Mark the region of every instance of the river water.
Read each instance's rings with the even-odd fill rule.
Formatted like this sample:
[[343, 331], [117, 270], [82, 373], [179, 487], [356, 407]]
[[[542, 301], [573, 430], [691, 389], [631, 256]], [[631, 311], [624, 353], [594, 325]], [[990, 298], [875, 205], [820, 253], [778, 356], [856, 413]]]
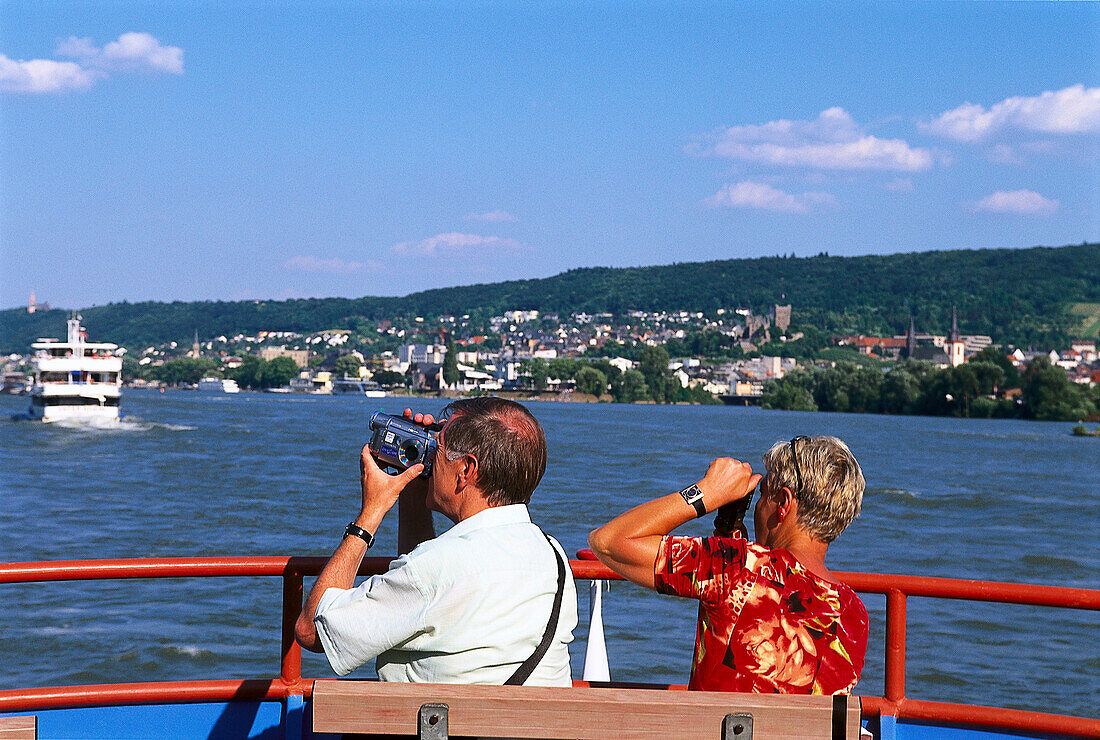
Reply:
[[[1070, 424], [764, 411], [756, 408], [537, 403], [528, 404], [545, 427], [549, 445], [548, 470], [530, 506], [535, 520], [572, 552], [585, 546], [588, 531], [636, 503], [696, 481], [714, 456], [732, 456], [757, 464], [771, 443], [800, 434], [828, 433], [844, 439], [861, 462], [868, 484], [861, 517], [829, 549], [832, 569], [1100, 588], [1100, 439], [1071, 437]], [[0, 496], [5, 503], [0, 536], [0, 561], [231, 555], [329, 555], [358, 507], [357, 459], [371, 411], [400, 412], [407, 400], [241, 393], [235, 396], [125, 390], [122, 423], [108, 427], [67, 427], [6, 420], [26, 405], [25, 398], [0, 398]], [[280, 578], [222, 579], [0, 585], [0, 651], [4, 666], [1, 688], [90, 683], [276, 676], [279, 669]], [[1089, 612], [910, 598], [907, 696], [1098, 717], [1100, 614]], [[687, 683], [696, 605], [616, 582], [604, 596], [605, 630], [613, 680]], [[857, 693], [883, 695], [885, 598], [863, 594], [872, 622], [867, 665]], [[588, 615], [587, 588], [583, 587], [572, 662], [575, 678], [581, 676]], [[395, 512], [383, 523], [373, 555], [395, 551]], [[304, 676], [333, 676], [322, 656], [305, 655]], [[444, 402], [425, 398], [418, 408], [438, 413]], [[680, 531], [705, 535], [709, 517]]]

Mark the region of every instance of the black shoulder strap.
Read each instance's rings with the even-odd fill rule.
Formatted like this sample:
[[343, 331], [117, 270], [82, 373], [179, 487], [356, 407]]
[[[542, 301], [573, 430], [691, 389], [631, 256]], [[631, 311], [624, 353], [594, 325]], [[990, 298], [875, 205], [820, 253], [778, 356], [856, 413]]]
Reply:
[[519, 666], [513, 675], [505, 681], [503, 685], [522, 685], [530, 676], [545, 655], [556, 634], [563, 597], [566, 569], [566, 565], [561, 555], [553, 545], [548, 535], [543, 534], [555, 555], [557, 563], [557, 589], [549, 621], [541, 641], [531, 656]]

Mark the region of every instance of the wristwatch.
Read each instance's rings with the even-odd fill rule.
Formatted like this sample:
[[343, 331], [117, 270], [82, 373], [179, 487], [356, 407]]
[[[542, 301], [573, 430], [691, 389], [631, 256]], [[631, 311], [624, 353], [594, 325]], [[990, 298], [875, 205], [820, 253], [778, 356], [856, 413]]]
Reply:
[[352, 522], [346, 526], [344, 536], [345, 540], [349, 536], [354, 536], [358, 537], [364, 541], [369, 550], [374, 544], [374, 535]]
[[691, 505], [695, 509], [697, 517], [701, 517], [707, 513], [703, 500], [703, 493], [697, 484], [693, 484], [688, 487], [678, 492], [684, 498], [685, 502]]

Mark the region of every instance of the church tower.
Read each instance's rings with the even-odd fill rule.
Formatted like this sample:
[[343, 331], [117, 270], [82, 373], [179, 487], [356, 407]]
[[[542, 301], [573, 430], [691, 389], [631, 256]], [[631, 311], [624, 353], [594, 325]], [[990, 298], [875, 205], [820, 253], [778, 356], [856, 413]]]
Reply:
[[911, 315], [909, 329], [906, 338], [906, 344], [904, 352], [904, 356], [909, 359], [913, 359], [915, 357], [917, 346], [916, 341], [915, 322], [913, 317]]
[[960, 335], [957, 324], [957, 315], [955, 307], [953, 305], [952, 318], [952, 326], [950, 331], [947, 336], [944, 347], [952, 367], [956, 367], [966, 362], [965, 358], [964, 349], [965, 345]]

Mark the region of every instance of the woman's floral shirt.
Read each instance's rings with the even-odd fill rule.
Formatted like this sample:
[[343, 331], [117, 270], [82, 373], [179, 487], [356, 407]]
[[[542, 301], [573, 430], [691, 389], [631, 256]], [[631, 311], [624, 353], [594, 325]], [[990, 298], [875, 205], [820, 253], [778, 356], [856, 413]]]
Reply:
[[655, 584], [658, 592], [697, 599], [701, 602], [689, 689], [792, 694], [849, 694], [856, 684], [864, 664], [868, 632], [868, 616], [863, 604], [850, 587], [825, 581], [810, 573], [786, 550], [768, 548], [742, 538], [664, 536], [655, 563]]

